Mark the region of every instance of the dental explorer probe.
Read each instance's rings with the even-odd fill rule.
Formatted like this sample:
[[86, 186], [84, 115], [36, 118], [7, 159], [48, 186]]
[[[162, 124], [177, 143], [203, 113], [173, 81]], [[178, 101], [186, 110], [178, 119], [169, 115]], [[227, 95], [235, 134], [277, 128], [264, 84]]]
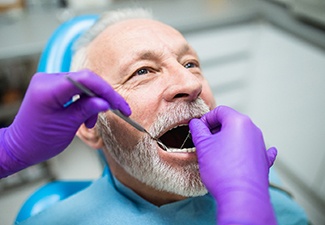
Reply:
[[[159, 146], [163, 148], [164, 150], [168, 151], [168, 147], [163, 144], [159, 139], [154, 137], [144, 128], [139, 124], [130, 118], [125, 116], [118, 110], [109, 110], [113, 113], [122, 119], [136, 129], [141, 132], [147, 133], [151, 138], [157, 142]], [[73, 79], [68, 75], [66, 75], [66, 77], [71, 83], [85, 94], [90, 97], [95, 97], [98, 96], [82, 84], [77, 81]], [[80, 98], [80, 96], [75, 97], [74, 95], [71, 100], [64, 104], [64, 108], [68, 106]]]

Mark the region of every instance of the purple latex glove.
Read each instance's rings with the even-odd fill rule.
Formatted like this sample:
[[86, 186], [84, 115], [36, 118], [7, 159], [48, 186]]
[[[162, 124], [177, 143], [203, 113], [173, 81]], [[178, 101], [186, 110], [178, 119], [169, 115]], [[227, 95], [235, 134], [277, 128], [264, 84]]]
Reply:
[[224, 106], [219, 106], [199, 119], [195, 119], [191, 120], [189, 125], [194, 143], [196, 147], [201, 177], [208, 190], [213, 196], [217, 203], [217, 217], [218, 225], [231, 224], [270, 225], [276, 224], [276, 220], [270, 200], [268, 188], [269, 183], [268, 178], [269, 169], [272, 165], [276, 157], [277, 153], [276, 148], [270, 148], [267, 152], [261, 131], [253, 123], [247, 116], [243, 115], [228, 107]]
[[[99, 97], [91, 97], [83, 96], [82, 92], [78, 89], [65, 77], [66, 73], [49, 74], [39, 73], [33, 76], [19, 111], [12, 124], [8, 127], [0, 130], [0, 177], [4, 177], [32, 165], [46, 160], [62, 152], [70, 143], [73, 139], [79, 127], [84, 123], [89, 128], [94, 126], [96, 122], [98, 113], [110, 109], [117, 109], [127, 116], [131, 115], [131, 111], [125, 100], [105, 81], [102, 78], [88, 70], [83, 70], [79, 72], [70, 72], [69, 76], [73, 79], [79, 82], [95, 93]], [[77, 101], [65, 108], [62, 106], [67, 102], [76, 94], [80, 94], [82, 97]]]

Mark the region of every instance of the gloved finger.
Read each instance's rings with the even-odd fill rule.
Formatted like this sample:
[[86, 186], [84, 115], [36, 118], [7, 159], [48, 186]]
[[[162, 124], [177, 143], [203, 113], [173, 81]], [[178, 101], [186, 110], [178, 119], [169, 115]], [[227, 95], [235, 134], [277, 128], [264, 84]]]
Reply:
[[222, 127], [226, 128], [228, 126], [236, 126], [238, 125], [237, 120], [238, 122], [243, 121], [249, 121], [247, 120], [248, 118], [251, 123], [250, 117], [249, 119], [246, 115], [242, 114], [231, 108], [226, 106], [219, 106], [214, 109], [208, 113], [202, 116], [201, 119], [210, 129], [213, 134], [219, 132], [222, 128]]
[[96, 97], [84, 97], [79, 100], [68, 107], [65, 112], [66, 113], [70, 115], [74, 115], [74, 116], [79, 124], [76, 125], [80, 126], [83, 123], [87, 121], [87, 125], [90, 126], [94, 122], [94, 118], [90, 119], [91, 117], [96, 116], [100, 112], [106, 111], [110, 109], [110, 105], [104, 100], [100, 98]]
[[201, 120], [208, 126], [210, 130], [221, 128], [219, 127], [227, 122], [227, 120], [231, 120], [237, 116], [240, 115], [238, 112], [231, 108], [226, 106], [219, 106], [217, 107], [203, 116], [202, 116]]
[[204, 140], [206, 136], [207, 137], [211, 135], [211, 133], [208, 127], [199, 119], [193, 118], [189, 123], [189, 127], [190, 129], [193, 142], [195, 145], [200, 142], [201, 142], [203, 138]]
[[274, 164], [277, 154], [277, 149], [274, 147], [272, 147], [267, 150], [267, 155], [269, 164], [269, 168]]
[[131, 114], [131, 110], [128, 104], [122, 96], [114, 90], [112, 86], [108, 84], [105, 80], [91, 71], [89, 70], [84, 70], [77, 72], [73, 73], [69, 73], [69, 76], [75, 80], [79, 82], [97, 95], [97, 96], [102, 98], [106, 100], [110, 105], [112, 109], [117, 109], [121, 111], [121, 113], [125, 115], [125, 116], [129, 116]]
[[85, 121], [85, 126], [88, 128], [93, 128], [95, 125], [97, 121], [98, 115], [99, 114], [96, 114], [92, 116]]

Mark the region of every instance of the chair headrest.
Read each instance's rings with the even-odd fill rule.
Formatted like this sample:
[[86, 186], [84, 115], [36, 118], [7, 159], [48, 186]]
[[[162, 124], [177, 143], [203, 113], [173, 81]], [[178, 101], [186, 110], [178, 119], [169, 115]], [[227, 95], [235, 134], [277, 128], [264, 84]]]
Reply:
[[61, 72], [69, 72], [73, 52], [72, 48], [73, 44], [82, 33], [86, 30], [90, 28], [99, 17], [98, 15], [82, 15], [74, 18], [60, 25], [54, 32], [50, 38], [43, 51], [41, 55], [38, 67], [38, 72], [54, 73]]

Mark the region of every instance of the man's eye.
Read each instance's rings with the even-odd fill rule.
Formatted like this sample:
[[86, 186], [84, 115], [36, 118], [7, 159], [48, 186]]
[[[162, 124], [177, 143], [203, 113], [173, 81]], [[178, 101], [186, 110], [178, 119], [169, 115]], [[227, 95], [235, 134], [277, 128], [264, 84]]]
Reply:
[[143, 69], [140, 69], [136, 71], [136, 75], [142, 75], [150, 73], [149, 72], [149, 70], [145, 68], [141, 68]]
[[192, 62], [191, 62], [187, 63], [183, 66], [186, 68], [193, 68], [198, 66], [194, 63]]

